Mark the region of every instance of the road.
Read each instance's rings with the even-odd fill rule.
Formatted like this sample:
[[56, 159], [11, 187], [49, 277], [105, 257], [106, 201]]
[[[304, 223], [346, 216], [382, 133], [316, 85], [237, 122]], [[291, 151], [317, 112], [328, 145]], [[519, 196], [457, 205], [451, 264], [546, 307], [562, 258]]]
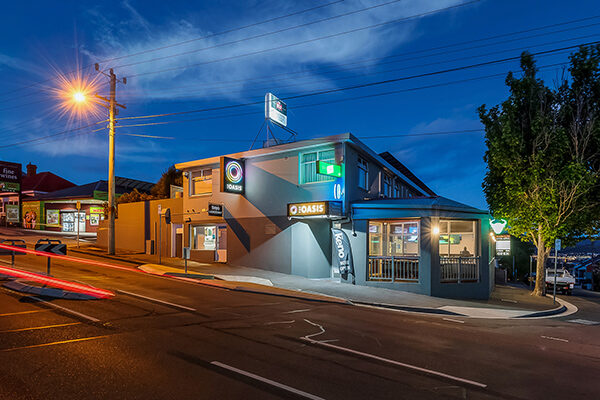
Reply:
[[[587, 325], [600, 322], [600, 296], [568, 298], [582, 310], [564, 318], [529, 320], [485, 320], [425, 315], [232, 291], [140, 273], [131, 264], [121, 263], [121, 270], [64, 260], [53, 261], [52, 274], [57, 277], [84, 283], [116, 292], [116, 297], [100, 300], [39, 299], [0, 287], [0, 399], [103, 399], [114, 398], [139, 399], [277, 398], [348, 399], [450, 398], [503, 399], [599, 398], [597, 379], [600, 369], [600, 325]], [[30, 271], [45, 272], [44, 257], [18, 256], [17, 266]]]

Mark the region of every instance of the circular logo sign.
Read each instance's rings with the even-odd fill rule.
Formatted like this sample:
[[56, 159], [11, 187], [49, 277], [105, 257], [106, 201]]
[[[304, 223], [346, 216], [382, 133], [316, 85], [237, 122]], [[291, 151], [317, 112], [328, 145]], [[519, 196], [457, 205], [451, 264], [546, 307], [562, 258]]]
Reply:
[[229, 161], [231, 162], [227, 163], [226, 170], [226, 176], [228, 181], [235, 184], [240, 183], [243, 177], [243, 171], [241, 165], [236, 161]]
[[296, 215], [298, 212], [298, 207], [295, 205], [291, 205], [289, 211], [291, 215]]

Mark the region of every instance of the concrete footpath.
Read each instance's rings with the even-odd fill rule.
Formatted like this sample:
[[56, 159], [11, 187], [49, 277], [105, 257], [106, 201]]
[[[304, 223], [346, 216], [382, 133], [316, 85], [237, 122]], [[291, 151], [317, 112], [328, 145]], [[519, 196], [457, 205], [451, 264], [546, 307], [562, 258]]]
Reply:
[[311, 279], [248, 267], [236, 267], [225, 264], [188, 261], [188, 273], [184, 274], [184, 261], [177, 258], [162, 258], [160, 265], [156, 255], [136, 254], [131, 253], [108, 256], [101, 249], [90, 246], [78, 249], [70, 248], [70, 254], [76, 256], [82, 254], [101, 257], [105, 259], [135, 264], [142, 270], [148, 273], [168, 276], [179, 279], [196, 281], [201, 284], [219, 287], [223, 289], [297, 298], [314, 301], [322, 301], [370, 307], [376, 307], [408, 312], [416, 312], [461, 317], [502, 319], [544, 318], [569, 315], [577, 311], [575, 306], [560, 298], [556, 305], [549, 297], [542, 298], [530, 296], [530, 290], [524, 285], [498, 285], [489, 300], [461, 300], [440, 298], [394, 290], [340, 283], [338, 279]]

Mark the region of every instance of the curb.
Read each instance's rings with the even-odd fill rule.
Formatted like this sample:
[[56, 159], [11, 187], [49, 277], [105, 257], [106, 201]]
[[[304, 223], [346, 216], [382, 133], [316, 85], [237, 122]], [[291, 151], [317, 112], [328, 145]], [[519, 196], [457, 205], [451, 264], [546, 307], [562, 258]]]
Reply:
[[400, 305], [381, 303], [366, 302], [354, 300], [350, 300], [353, 304], [361, 306], [376, 307], [378, 308], [391, 309], [408, 312], [432, 314], [443, 315], [458, 316], [463, 317], [469, 317], [466, 315], [436, 308]]
[[514, 317], [509, 319], [514, 319], [533, 318], [549, 316], [560, 314], [566, 311], [567, 311], [567, 307], [561, 304], [560, 306], [553, 309], [536, 312], [530, 314]]
[[32, 294], [44, 297], [59, 298], [73, 300], [97, 300], [97, 298], [89, 295], [75, 292], [65, 291], [61, 289], [28, 285], [17, 280], [7, 282], [1, 285], [15, 291], [22, 293]]
[[102, 254], [98, 254], [91, 252], [86, 251], [79, 249], [75, 249], [69, 248], [69, 251], [72, 252], [90, 255], [96, 257], [105, 258], [117, 261], [129, 263], [138, 265], [139, 264], [145, 264], [146, 262], [144, 261], [125, 259], [110, 255]]

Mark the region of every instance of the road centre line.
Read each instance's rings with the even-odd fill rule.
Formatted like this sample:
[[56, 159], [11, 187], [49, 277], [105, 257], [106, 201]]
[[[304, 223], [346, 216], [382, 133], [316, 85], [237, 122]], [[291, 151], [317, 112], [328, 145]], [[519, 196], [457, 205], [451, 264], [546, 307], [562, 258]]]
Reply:
[[294, 394], [301, 397], [313, 400], [324, 400], [323, 398], [300, 390], [272, 380], [260, 376], [216, 361], [212, 361], [211, 364], [216, 366], [236, 373], [250, 378], [270, 385]]
[[30, 310], [28, 311], [14, 312], [10, 313], [0, 314], [0, 317], [7, 316], [20, 315], [34, 313], [44, 312], [48, 312], [50, 310]]
[[543, 338], [551, 340], [560, 341], [568, 343], [569, 341], [570, 340], [559, 338], [553, 337], [541, 335], [541, 338]]
[[70, 309], [50, 302], [39, 298], [34, 296], [30, 296], [29, 298], [45, 304], [51, 307], [58, 309], [67, 313], [87, 320], [95, 323], [100, 322], [100, 320], [96, 318]]
[[150, 297], [135, 293], [122, 290], [117, 290], [118, 293], [120, 293], [139, 298], [149, 301], [167, 305], [172, 307], [194, 312], [197, 311], [196, 309], [189, 307], [181, 305]]
[[82, 324], [79, 322], [74, 322], [72, 323], [57, 324], [35, 327], [25, 328], [6, 330], [0, 331], [0, 333], [4, 333], [19, 332], [34, 330], [46, 329], [51, 328], [68, 326]]
[[483, 383], [455, 376], [441, 372], [424, 368], [409, 364], [389, 359], [347, 348], [311, 339], [307, 337], [301, 337], [300, 339], [308, 342], [312, 344], [334, 349], [336, 350], [353, 354], [366, 358], [368, 358], [398, 366], [408, 369], [443, 378], [480, 388], [487, 388], [488, 385]]
[[91, 340], [100, 339], [108, 337], [110, 335], [105, 335], [101, 336], [89, 337], [67, 340], [40, 344], [27, 346], [18, 347], [0, 350], [0, 352], [8, 352], [18, 350], [34, 348], [44, 347], [56, 345], [72, 343]]
[[462, 320], [458, 320], [449, 318], [441, 318], [444, 320], [452, 322], [460, 323], [464, 323], [466, 322]]
[[304, 312], [311, 311], [311, 309], [297, 309], [299, 310], [295, 310], [284, 312], [282, 313], [284, 314], [288, 314]]

